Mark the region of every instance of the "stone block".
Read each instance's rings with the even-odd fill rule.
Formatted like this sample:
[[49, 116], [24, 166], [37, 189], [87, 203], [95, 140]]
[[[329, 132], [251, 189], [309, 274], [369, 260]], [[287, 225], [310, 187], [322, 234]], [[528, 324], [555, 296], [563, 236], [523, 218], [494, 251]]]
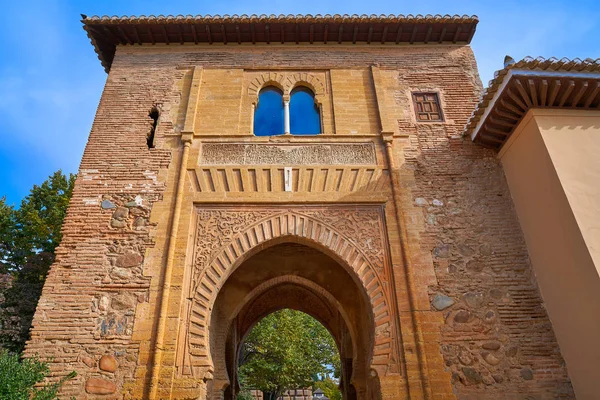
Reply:
[[90, 394], [103, 395], [114, 394], [117, 390], [116, 384], [110, 381], [100, 378], [96, 378], [92, 377], [87, 380], [85, 387], [86, 392]]
[[118, 366], [118, 363], [116, 359], [113, 355], [105, 355], [100, 358], [99, 364], [99, 368], [104, 371], [113, 373], [117, 370]]

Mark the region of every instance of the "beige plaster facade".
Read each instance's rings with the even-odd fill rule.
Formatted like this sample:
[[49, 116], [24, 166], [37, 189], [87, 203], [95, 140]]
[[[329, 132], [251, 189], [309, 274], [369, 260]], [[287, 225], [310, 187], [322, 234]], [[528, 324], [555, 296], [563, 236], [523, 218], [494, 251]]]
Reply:
[[579, 110], [554, 110], [532, 109], [519, 124], [510, 138], [499, 153], [523, 231], [538, 282], [579, 399], [595, 399], [600, 390], [596, 372], [597, 363], [600, 358], [600, 349], [597, 345], [597, 338], [600, 334], [600, 306], [599, 250], [600, 246], [600, 118], [600, 112]]

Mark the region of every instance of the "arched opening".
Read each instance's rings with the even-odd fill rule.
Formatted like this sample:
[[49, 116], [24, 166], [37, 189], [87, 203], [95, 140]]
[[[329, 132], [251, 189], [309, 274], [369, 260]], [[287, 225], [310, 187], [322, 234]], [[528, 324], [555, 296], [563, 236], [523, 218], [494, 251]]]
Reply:
[[259, 92], [258, 103], [256, 106], [254, 117], [254, 134], [257, 136], [266, 136], [284, 134], [284, 115], [283, 92], [278, 88], [274, 86], [266, 86]]
[[321, 125], [319, 108], [315, 101], [314, 93], [308, 88], [303, 86], [298, 86], [292, 90], [290, 104], [290, 128], [292, 134], [303, 135], [317, 134], [321, 133]]
[[275, 244], [261, 246], [260, 250], [246, 258], [231, 274], [218, 292], [210, 318], [210, 351], [215, 374], [208, 388], [211, 398], [235, 399], [240, 388], [238, 373], [239, 357], [244, 338], [257, 323], [269, 314], [286, 308], [304, 312], [320, 322], [331, 334], [338, 348], [340, 357], [340, 388], [344, 399], [353, 400], [358, 398], [357, 392], [367, 390], [374, 339], [374, 319], [368, 296], [358, 279], [339, 261], [312, 246], [297, 243], [298, 238], [289, 238], [294, 241], [279, 241]]
[[332, 335], [323, 324], [308, 314], [291, 309], [282, 309], [266, 316], [256, 323], [243, 338], [238, 356], [237, 374], [240, 387], [239, 399], [250, 399], [254, 395], [262, 394], [263, 400], [275, 400], [284, 396], [302, 399], [311, 399], [317, 388], [324, 390], [330, 400], [341, 400], [339, 385], [341, 365], [338, 346]]

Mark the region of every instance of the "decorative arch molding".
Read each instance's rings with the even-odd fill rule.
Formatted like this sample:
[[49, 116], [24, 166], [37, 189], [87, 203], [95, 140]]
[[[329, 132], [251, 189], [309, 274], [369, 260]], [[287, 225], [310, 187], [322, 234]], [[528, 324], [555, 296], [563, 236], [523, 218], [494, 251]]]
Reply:
[[[334, 296], [320, 285], [308, 279], [294, 275], [282, 275], [266, 281], [251, 290], [239, 303], [231, 314], [232, 318], [225, 324], [219, 325], [215, 330], [211, 329], [211, 333], [221, 337], [233, 337], [235, 359], [228, 362], [236, 366], [240, 347], [247, 335], [258, 322], [271, 313], [287, 308], [303, 312], [311, 316], [321, 323], [329, 332], [334, 339], [341, 355], [350, 355], [353, 359], [368, 360], [370, 355], [365, 344], [367, 340], [363, 338], [361, 349], [366, 351], [358, 355], [357, 337], [360, 333], [351, 325], [350, 318]], [[226, 344], [223, 339], [212, 344], [211, 352], [215, 366], [215, 378], [227, 383], [231, 382], [230, 369], [226, 366], [227, 362], [225, 355]], [[350, 338], [351, 348], [343, 349], [344, 344], [343, 339], [343, 334], [348, 334]], [[371, 341], [373, 332], [367, 333], [365, 329], [360, 332]], [[368, 315], [369, 325], [373, 326], [372, 315]]]
[[[283, 275], [264, 282], [252, 290], [244, 299], [236, 309], [233, 314], [237, 318], [243, 310], [251, 309], [259, 298], [270, 290], [282, 285], [294, 285], [311, 292], [320, 301], [323, 306], [320, 313], [314, 313], [304, 307], [297, 308], [290, 305], [279, 306], [268, 310], [264, 313], [261, 312], [258, 316], [250, 315], [244, 315], [242, 322], [242, 338], [245, 337], [255, 324], [267, 315], [284, 308], [292, 308], [306, 313], [312, 316], [329, 329], [328, 320], [335, 317], [338, 312], [348, 328], [354, 345], [356, 344], [356, 333], [352, 328], [348, 315], [332, 294], [319, 285], [308, 279], [293, 275]], [[334, 332], [329, 331], [335, 337]], [[356, 353], [356, 347], [352, 350]], [[231, 324], [227, 329], [231, 329]]]
[[250, 207], [244, 210], [234, 207], [198, 208], [194, 258], [186, 343], [192, 369], [199, 367], [213, 368], [210, 351], [209, 332], [211, 314], [218, 292], [232, 272], [247, 258], [268, 247], [285, 242], [295, 242], [307, 245], [325, 253], [345, 267], [365, 293], [370, 303], [374, 322], [374, 339], [372, 365], [384, 368], [398, 363], [398, 341], [399, 332], [389, 290], [389, 283], [384, 272], [388, 258], [383, 227], [383, 208], [379, 206], [337, 206], [333, 207], [322, 206], [289, 208], [279, 207]]
[[324, 83], [321, 78], [313, 74], [304, 72], [289, 73], [273, 72], [266, 72], [251, 80], [248, 86], [248, 94], [257, 100], [260, 90], [265, 87], [272, 85], [277, 87], [282, 90], [285, 96], [289, 96], [294, 88], [298, 86], [306, 86], [314, 92], [316, 98], [323, 96], [326, 92]]
[[290, 94], [293, 89], [299, 86], [303, 86], [307, 87], [313, 91], [315, 97], [321, 96], [325, 94], [325, 86], [323, 82], [316, 76], [308, 73], [296, 73], [291, 75], [286, 76], [285, 87], [285, 94]]

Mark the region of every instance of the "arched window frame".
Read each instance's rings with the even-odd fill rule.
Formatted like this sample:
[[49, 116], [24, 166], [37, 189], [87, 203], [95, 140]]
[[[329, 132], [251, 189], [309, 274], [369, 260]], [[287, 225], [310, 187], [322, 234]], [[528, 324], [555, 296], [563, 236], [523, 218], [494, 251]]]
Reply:
[[[260, 94], [263, 90], [270, 87], [274, 87], [278, 89], [282, 92], [283, 106], [285, 106], [286, 102], [286, 90], [279, 82], [275, 81], [267, 81], [258, 89], [254, 98], [251, 104], [251, 126], [252, 134], [256, 136], [256, 133], [254, 129], [255, 117], [256, 112], [259, 104]], [[285, 127], [285, 113], [284, 115], [284, 130], [283, 134], [287, 133], [286, 132]], [[289, 104], [289, 95], [287, 95], [287, 104]], [[276, 133], [272, 136], [277, 135]]]
[[[291, 96], [293, 91], [298, 88], [305, 88], [309, 90], [312, 94], [315, 105], [317, 109], [319, 121], [319, 131], [317, 134], [323, 134], [323, 113], [322, 100], [315, 87], [307, 82], [301, 81], [295, 82], [295, 84], [288, 88], [287, 97], [288, 95], [287, 122], [289, 128], [290, 119], [289, 110], [289, 105], [291, 100]], [[289, 133], [290, 129], [287, 129], [287, 133]], [[309, 135], [314, 135], [313, 133]]]
[[[291, 92], [298, 87], [305, 87], [313, 93], [315, 104], [318, 110], [320, 132], [317, 134], [323, 134], [325, 130], [323, 110], [323, 99], [326, 94], [321, 80], [312, 75], [308, 75], [309, 79], [305, 81], [306, 73], [296, 73], [292, 75], [282, 74], [276, 74], [275, 81], [273, 75], [267, 76], [267, 80], [262, 83], [257, 82], [258, 77], [252, 82], [253, 88], [249, 89], [252, 95], [250, 104], [251, 108], [250, 124], [251, 134], [256, 135], [254, 128], [255, 119], [255, 115], [258, 105], [260, 93], [264, 88], [271, 86], [276, 87], [283, 91], [284, 120], [284, 134], [290, 134], [290, 115], [289, 110], [291, 98]], [[313, 85], [310, 80], [317, 81], [317, 86]]]

